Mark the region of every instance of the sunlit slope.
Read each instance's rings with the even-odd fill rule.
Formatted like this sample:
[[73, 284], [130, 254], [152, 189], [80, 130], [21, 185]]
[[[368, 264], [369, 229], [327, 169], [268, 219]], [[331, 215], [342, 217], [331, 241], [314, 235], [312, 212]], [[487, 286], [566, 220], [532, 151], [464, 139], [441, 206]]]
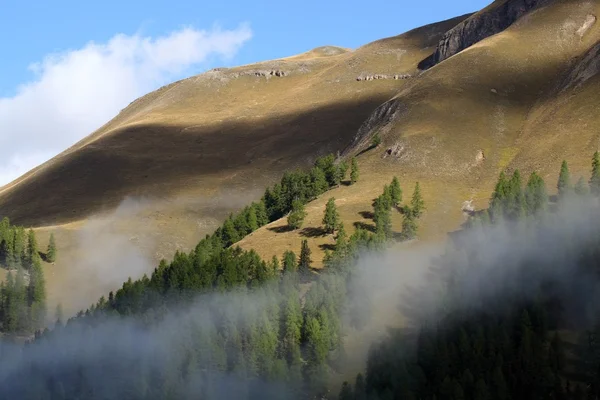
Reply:
[[318, 155], [342, 148], [373, 109], [397, 93], [408, 80], [385, 79], [365, 82], [355, 80], [361, 74], [382, 74], [409, 73], [415, 70], [417, 61], [429, 53], [441, 34], [459, 20], [452, 20], [395, 38], [383, 40], [355, 51], [331, 47], [320, 48], [299, 56], [231, 69], [216, 70], [171, 84], [135, 101], [108, 124], [60, 155], [4, 188], [0, 193], [0, 213], [10, 215], [16, 223], [31, 225], [57, 224], [77, 220], [96, 212], [116, 207], [125, 196], [168, 196], [191, 192], [201, 194], [228, 187], [244, 190], [264, 186], [286, 169], [307, 164]]
[[[46, 243], [50, 231], [55, 233], [60, 254], [56, 265], [46, 266], [50, 307], [59, 302], [67, 309], [76, 310], [119, 286], [130, 275], [135, 278], [155, 267], [161, 258], [171, 258], [175, 250], [189, 250], [204, 235], [213, 231], [231, 211], [238, 210], [263, 193], [265, 187], [279, 179], [286, 169], [309, 166], [317, 156], [344, 149], [364, 120], [375, 108], [395, 95], [415, 77], [417, 62], [432, 52], [442, 34], [465, 17], [460, 17], [366, 45], [353, 51], [331, 46], [320, 47], [306, 53], [283, 59], [229, 69], [219, 69], [171, 84], [134, 101], [110, 122], [66, 151], [0, 190], [0, 215], [8, 215], [15, 223], [37, 226], [41, 243]], [[357, 81], [358, 76], [389, 75], [389, 79]], [[393, 74], [412, 74], [412, 79], [393, 79]], [[135, 252], [134, 263], [128, 254]]]
[[[415, 181], [421, 182], [428, 210], [420, 221], [420, 237], [429, 240], [442, 237], [444, 233], [455, 229], [466, 219], [462, 209], [467, 200], [476, 208], [486, 207], [500, 170], [520, 168], [524, 181], [533, 170], [539, 171], [546, 181], [550, 192], [554, 193], [561, 160], [569, 160], [574, 182], [580, 175], [588, 180], [592, 154], [598, 147], [600, 136], [600, 55], [600, 29], [594, 19], [600, 11], [597, 2], [557, 1], [534, 10], [502, 32], [486, 39], [436, 65], [400, 89], [399, 94], [371, 115], [343, 153], [348, 156], [357, 155], [361, 169], [361, 180], [357, 185], [335, 189], [307, 207], [308, 214], [304, 230], [281, 232], [286, 220], [276, 221], [240, 242], [241, 247], [257, 249], [266, 258], [289, 249], [298, 253], [302, 239], [308, 239], [316, 265], [320, 267], [324, 249], [334, 244], [332, 235], [310, 235], [320, 225], [325, 203], [329, 195], [336, 197], [345, 227], [373, 225], [363, 212], [372, 210], [371, 202], [395, 174], [399, 177], [408, 202]], [[371, 139], [377, 132], [384, 141], [377, 149], [369, 149]], [[394, 231], [401, 231], [401, 215], [395, 214]]]

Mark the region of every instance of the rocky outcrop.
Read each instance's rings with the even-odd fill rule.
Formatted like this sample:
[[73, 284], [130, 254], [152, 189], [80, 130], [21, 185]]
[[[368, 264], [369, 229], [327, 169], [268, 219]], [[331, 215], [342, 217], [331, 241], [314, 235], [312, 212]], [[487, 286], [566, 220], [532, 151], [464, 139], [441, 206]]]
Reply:
[[366, 81], [382, 79], [387, 79], [402, 80], [410, 78], [412, 76], [409, 74], [396, 74], [392, 75], [380, 74], [368, 75], [362, 74], [355, 79], [358, 81]]
[[438, 44], [434, 53], [419, 64], [420, 69], [427, 69], [437, 64], [484, 39], [503, 31], [523, 16], [535, 8], [543, 4], [549, 3], [554, 0], [496, 0], [497, 4], [493, 4], [488, 8], [476, 14], [465, 20], [444, 34], [444, 35]]
[[407, 108], [401, 103], [400, 99], [394, 98], [380, 105], [359, 128], [352, 141], [343, 152], [344, 156], [370, 142], [370, 138], [377, 132], [383, 130], [396, 116], [399, 112]]
[[249, 71], [244, 71], [240, 73], [239, 72], [239, 76], [246, 76], [267, 77], [275, 76], [277, 77], [281, 77], [289, 75], [289, 72], [281, 70], [251, 70]]
[[569, 72], [560, 86], [561, 91], [562, 90], [579, 87], [588, 80], [600, 73], [600, 40], [591, 49], [587, 51], [583, 57], [576, 62]]

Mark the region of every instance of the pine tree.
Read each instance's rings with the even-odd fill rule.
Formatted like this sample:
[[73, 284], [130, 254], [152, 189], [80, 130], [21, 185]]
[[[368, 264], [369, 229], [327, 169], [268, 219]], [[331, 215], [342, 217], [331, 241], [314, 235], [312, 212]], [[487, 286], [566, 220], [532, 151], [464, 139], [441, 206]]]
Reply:
[[343, 257], [347, 254], [348, 244], [348, 239], [347, 235], [345, 231], [344, 224], [340, 223], [336, 238], [335, 253], [340, 256]]
[[339, 215], [335, 204], [335, 200], [332, 196], [327, 202], [322, 223], [323, 223], [326, 232], [333, 234], [337, 228], [339, 224]]
[[357, 182], [359, 178], [359, 169], [358, 164], [356, 158], [352, 158], [351, 164], [350, 183], [353, 184]]
[[[392, 229], [390, 207], [391, 200], [385, 194], [381, 194], [375, 201], [374, 208], [374, 220], [376, 228], [376, 232], [380, 237], [388, 238], [392, 236]], [[389, 188], [387, 191], [389, 195]]]
[[419, 218], [422, 214], [425, 209], [425, 205], [424, 200], [423, 200], [421, 195], [419, 182], [416, 182], [414, 191], [412, 196], [411, 203], [411, 209], [414, 217]]
[[297, 270], [297, 265], [295, 252], [287, 250], [283, 255], [282, 263], [283, 265], [283, 271], [286, 272], [293, 272]]
[[563, 160], [561, 166], [559, 177], [557, 185], [558, 193], [559, 198], [564, 198], [568, 194], [571, 189], [571, 181], [570, 174], [566, 160]]
[[576, 183], [574, 190], [575, 194], [582, 196], [588, 194], [588, 189], [586, 185], [585, 181], [583, 177], [580, 177]]
[[392, 206], [397, 208], [399, 206], [402, 201], [402, 190], [400, 186], [398, 178], [394, 175], [390, 188], [391, 194]]
[[289, 227], [293, 229], [297, 229], [301, 228], [304, 220], [306, 216], [304, 205], [300, 200], [294, 200], [292, 204], [292, 209], [287, 218], [287, 223]]
[[246, 215], [246, 221], [249, 231], [252, 232], [256, 231], [259, 228], [258, 219], [255, 208], [252, 206], [248, 208]]
[[527, 183], [525, 191], [525, 198], [526, 210], [528, 215], [534, 215], [546, 209], [548, 201], [548, 197], [544, 181], [536, 172], [532, 172]]
[[402, 235], [405, 240], [409, 240], [415, 238], [417, 234], [418, 229], [414, 212], [407, 207], [406, 207], [403, 215], [402, 230]]
[[302, 242], [300, 255], [298, 263], [298, 271], [302, 274], [306, 276], [310, 274], [310, 270], [312, 262], [311, 257], [311, 251], [308, 245], [308, 242], [305, 238]]
[[57, 251], [54, 234], [52, 232], [49, 239], [49, 241], [46, 254], [46, 258], [48, 262], [53, 263], [56, 261]]
[[345, 161], [341, 161], [339, 164], [338, 168], [339, 174], [339, 178], [340, 182], [343, 182], [346, 176], [349, 166], [347, 162]]
[[597, 150], [593, 155], [592, 162], [592, 168], [591, 177], [589, 181], [590, 192], [596, 196], [600, 195], [600, 154]]
[[509, 184], [506, 178], [505, 172], [503, 170], [499, 175], [498, 181], [497, 181], [494, 192], [491, 199], [489, 207], [492, 220], [496, 222], [503, 218], [505, 216], [506, 200], [508, 196], [509, 188]]
[[31, 228], [28, 232], [28, 239], [26, 259], [28, 268], [30, 268], [33, 264], [35, 259], [39, 258], [39, 256], [37, 246], [37, 242], [34, 231]]

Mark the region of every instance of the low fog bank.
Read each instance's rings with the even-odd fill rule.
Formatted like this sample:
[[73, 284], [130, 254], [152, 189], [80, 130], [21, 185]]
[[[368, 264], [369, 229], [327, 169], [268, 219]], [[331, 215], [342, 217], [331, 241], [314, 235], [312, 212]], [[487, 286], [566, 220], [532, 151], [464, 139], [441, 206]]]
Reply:
[[[351, 357], [347, 372], [363, 369], [369, 344], [385, 337], [387, 329], [392, 327], [415, 328], [456, 311], [472, 310], [500, 303], [504, 299], [534, 299], [541, 285], [550, 285], [563, 302], [563, 313], [568, 323], [581, 327], [592, 326], [599, 314], [600, 286], [595, 274], [582, 266], [600, 251], [600, 214], [597, 201], [574, 199], [541, 219], [475, 227], [452, 236], [457, 246], [444, 245], [410, 244], [401, 249], [390, 249], [380, 254], [365, 254], [360, 257], [349, 284], [345, 318], [357, 318], [363, 321], [361, 329], [346, 328], [346, 351]], [[34, 343], [24, 350], [5, 344], [0, 355], [0, 375], [1, 393], [10, 396], [31, 383], [40, 384], [36, 378], [28, 382], [29, 376], [44, 377], [43, 382], [52, 382], [54, 377], [72, 376], [74, 382], [85, 380], [93, 383], [94, 393], [104, 398], [123, 398], [131, 387], [145, 387], [147, 373], [166, 379], [165, 385], [176, 385], [189, 399], [209, 393], [217, 398], [247, 397], [248, 391], [257, 395], [251, 398], [293, 398], [292, 391], [299, 383], [289, 379], [283, 382], [252, 380], [250, 385], [244, 377], [217, 372], [214, 364], [218, 354], [218, 343], [210, 341], [214, 319], [206, 309], [210, 306], [232, 320], [256, 321], [267, 311], [265, 291], [243, 291], [203, 295], [176, 311], [170, 309], [157, 325], [145, 326], [144, 318], [104, 317], [94, 323], [94, 327], [70, 326], [55, 335]], [[125, 260], [135, 264], [138, 259], [109, 244], [99, 254], [106, 258], [106, 249], [125, 254]], [[196, 348], [203, 360], [189, 361], [185, 348]], [[202, 365], [182, 372], [175, 365], [186, 365], [185, 360]], [[184, 380], [164, 378], [181, 374]], [[91, 245], [95, 242], [93, 233], [87, 239]], [[459, 290], [447, 291], [448, 284]]]
[[[236, 192], [223, 190], [211, 196], [180, 195], [172, 198], [142, 197], [126, 197], [113, 212], [93, 216], [86, 220], [81, 228], [74, 230], [62, 230], [58, 241], [60, 270], [49, 268], [50, 273], [57, 277], [48, 277], [51, 296], [57, 303], [61, 303], [66, 314], [71, 315], [95, 302], [98, 298], [120, 288], [128, 278], [139, 279], [145, 274], [150, 275], [162, 257], [170, 261], [177, 250], [186, 251], [192, 250], [199, 240], [216, 229], [229, 212], [240, 209], [261, 196], [258, 191], [251, 191], [241, 195]], [[171, 219], [173, 214], [184, 219], [183, 224]], [[48, 316], [53, 320], [55, 311], [51, 309]], [[165, 229], [165, 224], [173, 224], [172, 229]]]

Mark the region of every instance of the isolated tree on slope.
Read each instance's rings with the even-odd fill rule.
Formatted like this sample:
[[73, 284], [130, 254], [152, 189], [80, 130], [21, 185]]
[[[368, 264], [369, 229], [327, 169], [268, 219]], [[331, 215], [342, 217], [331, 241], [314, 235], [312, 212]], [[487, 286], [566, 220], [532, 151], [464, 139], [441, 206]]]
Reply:
[[600, 154], [597, 150], [593, 155], [592, 162], [592, 170], [591, 177], [589, 183], [590, 190], [592, 194], [596, 196], [600, 195]]
[[50, 236], [46, 254], [46, 258], [48, 262], [52, 263], [56, 261], [57, 250], [55, 240], [55, 238], [53, 232]]
[[350, 183], [353, 184], [357, 182], [359, 177], [359, 173], [358, 164], [355, 158], [352, 158], [351, 164]]
[[310, 269], [312, 262], [311, 257], [311, 251], [308, 245], [308, 242], [305, 238], [302, 242], [300, 255], [298, 265], [298, 269], [300, 273], [306, 276], [310, 273]]
[[333, 234], [337, 228], [339, 224], [339, 215], [335, 203], [335, 198], [331, 197], [327, 202], [322, 223], [324, 224], [325, 230], [329, 233]]
[[287, 223], [289, 227], [293, 229], [300, 229], [306, 216], [306, 213], [304, 208], [304, 204], [299, 200], [294, 200], [292, 204], [292, 209], [287, 218]]
[[411, 210], [413, 214], [416, 218], [419, 218], [422, 214], [425, 208], [425, 204], [423, 199], [421, 195], [419, 182], [416, 182], [416, 183], [412, 197], [411, 202]]
[[570, 174], [566, 160], [562, 161], [559, 177], [557, 184], [558, 194], [559, 198], [563, 198], [566, 194], [567, 195], [571, 188], [571, 179]]

